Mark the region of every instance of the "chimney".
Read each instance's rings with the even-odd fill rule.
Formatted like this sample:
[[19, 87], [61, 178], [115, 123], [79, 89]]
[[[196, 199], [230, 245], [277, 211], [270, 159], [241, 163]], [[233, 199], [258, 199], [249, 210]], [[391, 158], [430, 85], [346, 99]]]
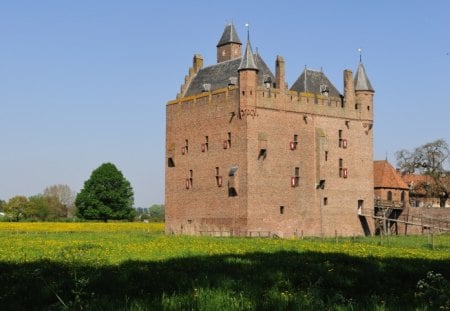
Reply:
[[281, 56], [277, 56], [276, 61], [276, 75], [275, 80], [276, 78], [275, 84], [276, 82], [276, 88], [283, 90], [285, 89], [285, 62], [283, 57]]
[[199, 54], [195, 54], [193, 60], [193, 65], [194, 73], [197, 73], [203, 66], [203, 59], [201, 55]]
[[352, 71], [348, 69], [344, 70], [344, 97], [345, 105], [349, 107], [353, 107], [355, 103], [355, 91]]

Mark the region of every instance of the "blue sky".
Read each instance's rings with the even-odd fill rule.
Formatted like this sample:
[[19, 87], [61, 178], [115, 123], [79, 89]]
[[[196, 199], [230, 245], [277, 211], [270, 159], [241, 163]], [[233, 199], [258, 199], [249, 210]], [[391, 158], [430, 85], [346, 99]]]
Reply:
[[168, 100], [174, 99], [196, 53], [201, 53], [207, 66], [216, 62], [216, 45], [227, 22], [233, 21], [241, 38], [245, 40], [245, 22], [250, 24], [252, 44], [273, 70], [276, 55], [285, 57], [287, 82], [291, 86], [304, 68], [322, 69], [337, 88], [343, 90], [342, 73], [345, 68], [355, 70], [359, 60], [358, 48], [362, 48], [364, 65], [375, 90], [375, 118], [374, 135], [375, 159], [387, 158], [395, 164], [395, 152], [400, 149], [409, 149], [440, 138], [450, 142], [450, 18], [450, 1], [390, 1], [265, 1], [157, 1], [19, 0], [0, 2], [0, 199], [6, 200], [15, 195], [33, 195], [54, 184], [67, 184], [77, 193], [94, 169], [104, 162], [113, 162], [131, 183], [135, 192], [135, 205], [144, 207], [164, 202], [164, 171], [165, 105]]

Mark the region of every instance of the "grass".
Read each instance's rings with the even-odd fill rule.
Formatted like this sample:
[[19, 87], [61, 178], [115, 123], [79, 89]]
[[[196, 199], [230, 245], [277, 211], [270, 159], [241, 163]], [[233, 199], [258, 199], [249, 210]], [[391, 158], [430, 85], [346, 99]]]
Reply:
[[[3, 310], [73, 310], [307, 310], [428, 310], [450, 307], [450, 263], [450, 235], [435, 236], [435, 249], [431, 249], [427, 236], [391, 237], [389, 241], [376, 238], [334, 239], [317, 239], [294, 240], [166, 236], [162, 234], [163, 226], [152, 224], [38, 224], [0, 224], [0, 305]], [[441, 274], [442, 278], [426, 279], [430, 270]], [[421, 281], [434, 286], [418, 288], [417, 283]]]

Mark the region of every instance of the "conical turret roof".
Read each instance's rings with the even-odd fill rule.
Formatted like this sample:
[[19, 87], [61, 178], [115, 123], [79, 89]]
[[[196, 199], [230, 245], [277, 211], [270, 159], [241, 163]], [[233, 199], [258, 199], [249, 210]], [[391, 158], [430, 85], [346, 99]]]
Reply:
[[355, 91], [370, 91], [374, 92], [374, 90], [367, 75], [364, 67], [362, 63], [363, 62], [360, 62], [356, 73], [354, 79]]
[[233, 24], [231, 23], [230, 22], [225, 28], [221, 38], [218, 43], [217, 46], [218, 47], [231, 43], [239, 44], [242, 45], [242, 42], [241, 42]]
[[246, 70], [254, 70], [258, 71], [258, 70], [252, 50], [251, 45], [249, 40], [248, 39], [246, 46], [246, 48], [239, 67], [237, 71]]

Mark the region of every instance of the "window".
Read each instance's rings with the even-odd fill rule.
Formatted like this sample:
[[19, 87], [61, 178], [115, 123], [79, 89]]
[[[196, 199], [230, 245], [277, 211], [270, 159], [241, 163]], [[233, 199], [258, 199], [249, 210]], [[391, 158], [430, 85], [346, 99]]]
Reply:
[[216, 184], [218, 187], [222, 187], [222, 176], [220, 174], [220, 168], [218, 167], [216, 167]]
[[184, 150], [187, 155], [188, 152], [188, 139], [186, 139], [185, 142]]
[[228, 137], [227, 141], [228, 143], [228, 147], [231, 148], [231, 132], [228, 132]]
[[328, 199], [329, 198], [325, 197], [323, 199], [323, 204], [324, 206], [328, 205]]
[[284, 214], [284, 206], [280, 206], [279, 211], [281, 215]]
[[339, 160], [339, 177], [344, 177], [343, 174], [344, 176], [343, 171], [343, 160], [341, 157]]
[[342, 132], [344, 131], [340, 130], [339, 129], [338, 133], [339, 147], [342, 147], [342, 139], [343, 141], [342, 136]]
[[205, 136], [205, 141], [204, 143], [205, 147], [206, 152], [207, 151], [209, 147], [209, 137], [207, 136]]
[[387, 199], [388, 201], [392, 201], [393, 197], [392, 199], [392, 191], [388, 191], [387, 194]]
[[230, 170], [228, 174], [228, 196], [230, 197], [234, 197], [238, 195], [236, 188], [236, 175], [238, 168], [236, 165], [233, 165]]
[[190, 170], [189, 175], [189, 181], [190, 187], [193, 187], [193, 170]]
[[298, 135], [296, 134], [294, 134], [293, 140], [295, 148], [296, 150], [298, 143]]
[[362, 215], [364, 206], [364, 200], [358, 200], [358, 205], [357, 209], [358, 215]]
[[292, 182], [292, 186], [294, 187], [298, 187], [299, 185], [299, 178], [300, 180], [299, 171], [299, 167], [295, 167], [293, 180]]
[[175, 167], [175, 165], [174, 161], [172, 157], [169, 157], [168, 160], [168, 167]]
[[328, 161], [328, 151], [325, 151], [325, 161]]

